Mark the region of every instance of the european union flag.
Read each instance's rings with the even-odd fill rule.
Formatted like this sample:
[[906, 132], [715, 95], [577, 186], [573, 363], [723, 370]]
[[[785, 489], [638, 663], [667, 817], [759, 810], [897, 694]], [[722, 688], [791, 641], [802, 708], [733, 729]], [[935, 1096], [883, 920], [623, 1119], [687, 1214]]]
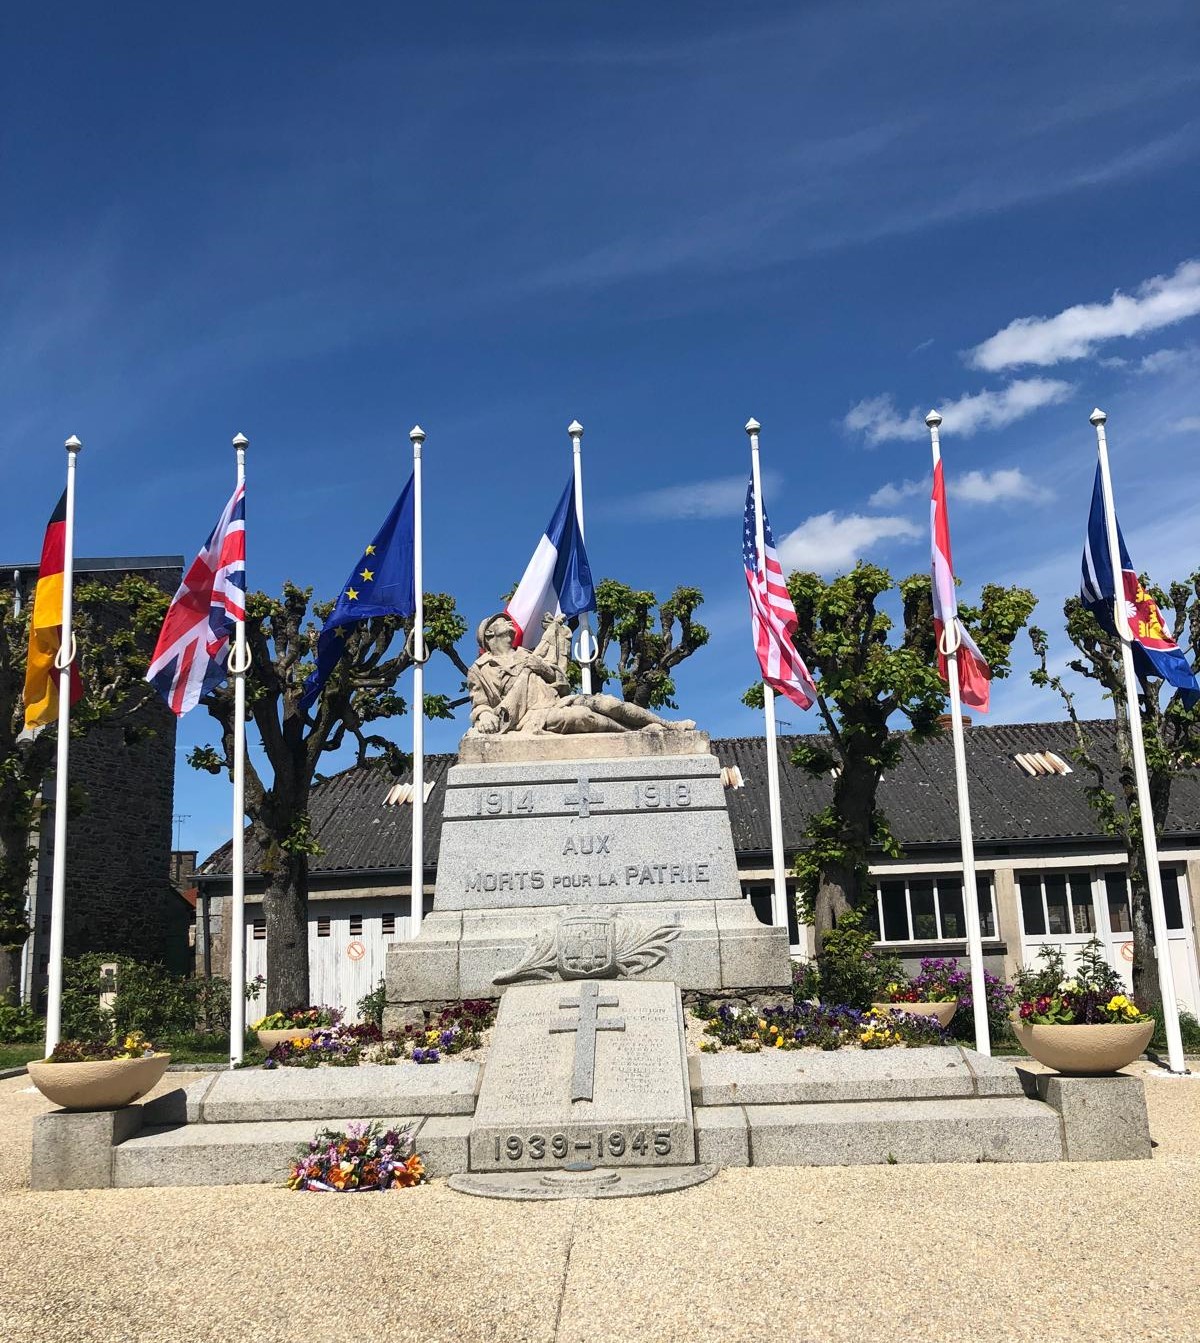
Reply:
[[318, 642], [316, 669], [306, 679], [301, 707], [305, 712], [311, 707], [344, 652], [343, 628], [373, 617], [393, 615], [412, 616], [415, 612], [413, 482], [411, 476], [389, 515], [350, 575], [321, 631]]

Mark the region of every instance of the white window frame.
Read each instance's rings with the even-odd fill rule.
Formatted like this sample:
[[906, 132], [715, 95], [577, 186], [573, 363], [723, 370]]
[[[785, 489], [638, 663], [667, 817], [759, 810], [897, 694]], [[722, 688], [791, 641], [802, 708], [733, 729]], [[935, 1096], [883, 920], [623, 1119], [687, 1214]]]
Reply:
[[[876, 944], [884, 946], [928, 945], [938, 941], [956, 945], [965, 942], [965, 936], [944, 936], [942, 926], [939, 881], [955, 881], [962, 890], [965, 917], [967, 886], [961, 871], [936, 873], [922, 872], [899, 873], [884, 870], [873, 874], [876, 884], [876, 903], [879, 934]], [[882, 901], [882, 885], [884, 881], [902, 882], [904, 887], [906, 920], [909, 935], [907, 939], [890, 939], [884, 936], [885, 925]], [[910, 881], [932, 882], [935, 924], [937, 936], [932, 938], [914, 936]], [[995, 943], [1002, 941], [997, 914], [994, 870], [976, 870], [976, 882], [987, 880], [993, 933], [983, 935], [981, 941]]]

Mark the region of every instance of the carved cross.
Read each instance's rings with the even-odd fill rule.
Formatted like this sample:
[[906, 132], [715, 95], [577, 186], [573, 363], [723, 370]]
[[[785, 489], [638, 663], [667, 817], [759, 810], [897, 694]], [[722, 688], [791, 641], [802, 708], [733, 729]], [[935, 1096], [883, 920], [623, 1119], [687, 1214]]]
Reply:
[[560, 1019], [549, 1026], [550, 1033], [577, 1032], [572, 1080], [571, 1102], [593, 1099], [596, 1036], [597, 1031], [625, 1031], [624, 1018], [598, 1019], [598, 1008], [619, 1006], [617, 996], [599, 996], [599, 985], [594, 980], [581, 983], [579, 1000], [560, 1000], [560, 1008], [578, 1008], [578, 1019]]
[[567, 794], [563, 799], [563, 803], [568, 806], [577, 808], [577, 815], [581, 818], [588, 818], [590, 814], [590, 805], [604, 802], [602, 795], [591, 791], [589, 781], [585, 775], [581, 775], [577, 781], [576, 792]]

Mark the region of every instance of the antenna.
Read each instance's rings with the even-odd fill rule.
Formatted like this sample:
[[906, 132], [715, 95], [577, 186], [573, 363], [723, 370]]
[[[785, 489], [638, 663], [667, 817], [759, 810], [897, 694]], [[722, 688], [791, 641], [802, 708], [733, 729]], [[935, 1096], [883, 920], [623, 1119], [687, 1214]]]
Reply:
[[190, 814], [175, 814], [172, 819], [176, 830], [176, 837], [175, 848], [178, 852], [182, 847], [181, 839], [182, 833], [182, 826], [184, 822], [190, 819]]

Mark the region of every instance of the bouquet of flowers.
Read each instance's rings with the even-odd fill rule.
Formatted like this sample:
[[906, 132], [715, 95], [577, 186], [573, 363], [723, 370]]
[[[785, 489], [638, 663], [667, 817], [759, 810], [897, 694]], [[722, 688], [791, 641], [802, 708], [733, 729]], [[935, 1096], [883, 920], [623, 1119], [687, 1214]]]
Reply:
[[345, 1131], [326, 1129], [319, 1132], [293, 1162], [287, 1183], [288, 1188], [317, 1192], [360, 1192], [406, 1188], [425, 1183], [427, 1179], [422, 1161], [415, 1151], [412, 1131], [383, 1130], [379, 1121], [366, 1124], [350, 1124]]
[[959, 969], [957, 959], [922, 958], [920, 975], [907, 979], [902, 975], [892, 979], [883, 986], [881, 1001], [899, 1003], [936, 1003], [956, 1001], [969, 989], [969, 976]]
[[62, 1040], [58, 1043], [47, 1061], [52, 1063], [85, 1062], [131, 1059], [153, 1056], [155, 1052], [153, 1044], [145, 1039], [142, 1031], [132, 1031], [122, 1041], [94, 1041]]
[[337, 1026], [344, 1016], [342, 1009], [323, 1006], [306, 1006], [269, 1014], [252, 1025], [252, 1030], [327, 1029]]
[[1150, 1020], [1126, 994], [1120, 976], [1105, 960], [1101, 942], [1093, 937], [1080, 951], [1075, 971], [1069, 976], [1064, 974], [1062, 953], [1050, 947], [1042, 947], [1038, 958], [1046, 963], [1042, 969], [1022, 972], [1017, 979], [1018, 1004], [1017, 1013], [1022, 1022], [1039, 1025], [1111, 1024], [1115, 1023], [1136, 1024]]

